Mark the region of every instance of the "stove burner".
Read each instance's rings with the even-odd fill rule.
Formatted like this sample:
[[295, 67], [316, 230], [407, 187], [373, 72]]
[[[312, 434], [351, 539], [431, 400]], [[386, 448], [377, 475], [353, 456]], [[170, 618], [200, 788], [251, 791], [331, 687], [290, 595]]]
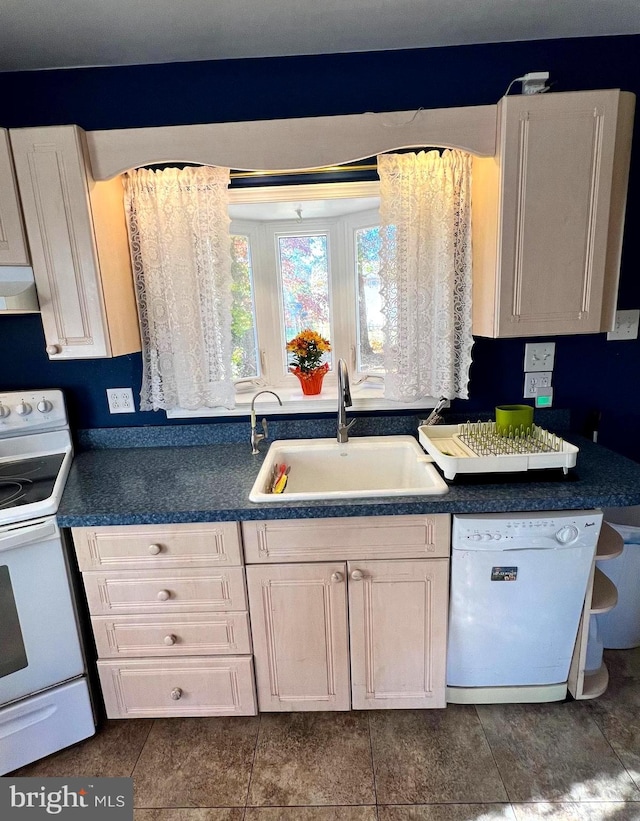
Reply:
[[46, 500], [52, 495], [56, 479], [64, 458], [64, 454], [53, 454], [39, 457], [32, 457], [6, 462], [0, 462], [0, 510]]

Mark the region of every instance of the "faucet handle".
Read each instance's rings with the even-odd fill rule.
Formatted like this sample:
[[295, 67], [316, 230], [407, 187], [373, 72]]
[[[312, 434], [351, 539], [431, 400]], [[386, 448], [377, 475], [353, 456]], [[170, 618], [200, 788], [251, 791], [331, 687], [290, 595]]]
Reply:
[[252, 449], [252, 454], [255, 455], [259, 453], [257, 446], [260, 442], [268, 438], [268, 430], [266, 418], [263, 418], [261, 424], [263, 433], [258, 433], [256, 429], [255, 421], [252, 423], [250, 440]]
[[357, 420], [355, 418], [353, 419], [347, 423], [339, 426], [339, 432], [343, 433], [347, 433]]

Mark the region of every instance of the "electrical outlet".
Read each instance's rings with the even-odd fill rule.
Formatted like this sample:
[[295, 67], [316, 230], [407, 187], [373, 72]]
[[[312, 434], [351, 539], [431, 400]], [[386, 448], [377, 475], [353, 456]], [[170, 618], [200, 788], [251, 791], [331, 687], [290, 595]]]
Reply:
[[108, 400], [109, 410], [111, 414], [122, 413], [130, 413], [135, 412], [135, 408], [132, 389], [130, 388], [112, 388], [106, 390]]
[[640, 315], [640, 310], [635, 309], [633, 310], [620, 310], [616, 311], [614, 329], [607, 333], [607, 341], [638, 339], [638, 330]]
[[545, 372], [552, 371], [554, 366], [555, 346], [555, 342], [538, 342], [536, 343], [525, 343], [524, 371], [527, 373], [534, 372]]
[[551, 371], [526, 373], [525, 374], [523, 394], [524, 398], [534, 398], [539, 394], [546, 394], [551, 385], [552, 375]]

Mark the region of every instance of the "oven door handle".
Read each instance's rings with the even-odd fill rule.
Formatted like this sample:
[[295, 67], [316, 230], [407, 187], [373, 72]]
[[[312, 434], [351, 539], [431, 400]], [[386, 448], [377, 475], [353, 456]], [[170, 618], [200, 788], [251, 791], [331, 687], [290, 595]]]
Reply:
[[11, 526], [8, 528], [0, 530], [0, 552], [24, 546], [53, 537], [57, 534], [58, 530], [55, 519], [49, 518], [24, 526]]

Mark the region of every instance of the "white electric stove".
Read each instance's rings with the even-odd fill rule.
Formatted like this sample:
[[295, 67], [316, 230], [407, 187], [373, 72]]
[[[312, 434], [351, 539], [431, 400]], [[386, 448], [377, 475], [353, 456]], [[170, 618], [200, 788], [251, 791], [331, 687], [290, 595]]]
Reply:
[[86, 664], [82, 648], [67, 552], [55, 518], [73, 456], [72, 442], [62, 392], [53, 390], [0, 393], [0, 626], [0, 776], [94, 734], [95, 724], [86, 673]]

